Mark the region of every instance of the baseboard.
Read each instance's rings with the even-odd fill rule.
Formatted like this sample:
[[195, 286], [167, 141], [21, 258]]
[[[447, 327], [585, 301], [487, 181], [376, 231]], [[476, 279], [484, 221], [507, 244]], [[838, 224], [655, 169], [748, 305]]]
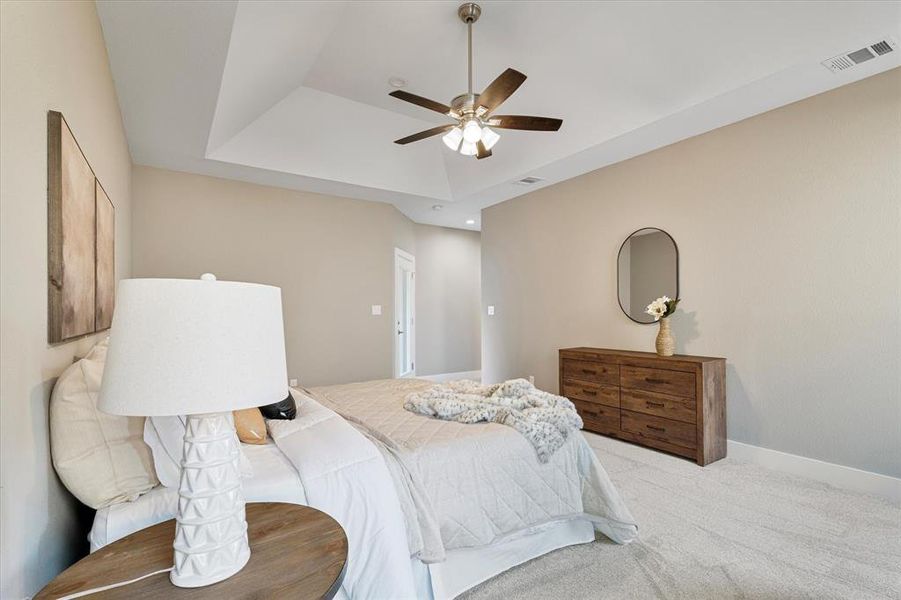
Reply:
[[464, 379], [469, 379], [481, 382], [481, 373], [480, 369], [475, 371], [471, 371], [448, 373], [429, 375], [416, 375], [417, 378], [436, 382], [440, 383], [450, 381]]
[[801, 476], [820, 481], [841, 489], [882, 496], [894, 502], [901, 502], [901, 479], [885, 475], [778, 451], [731, 440], [728, 440], [727, 449], [729, 458], [752, 463], [785, 473]]

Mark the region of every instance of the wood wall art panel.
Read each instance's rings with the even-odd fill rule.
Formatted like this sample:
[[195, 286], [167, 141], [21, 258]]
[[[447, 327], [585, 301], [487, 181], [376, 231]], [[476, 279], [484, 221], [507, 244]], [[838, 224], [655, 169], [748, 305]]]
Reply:
[[[114, 257], [114, 207], [102, 188], [62, 114], [51, 110], [48, 114], [48, 339], [50, 343], [59, 343], [107, 328], [111, 319], [115, 281]], [[102, 265], [98, 260], [98, 249], [102, 255]], [[101, 231], [98, 239], [98, 219]]]
[[116, 281], [115, 274], [115, 210], [112, 203], [100, 183], [97, 180], [95, 197], [96, 201], [96, 259], [95, 280], [96, 284], [95, 297], [95, 330], [100, 331], [110, 327], [113, 313]]

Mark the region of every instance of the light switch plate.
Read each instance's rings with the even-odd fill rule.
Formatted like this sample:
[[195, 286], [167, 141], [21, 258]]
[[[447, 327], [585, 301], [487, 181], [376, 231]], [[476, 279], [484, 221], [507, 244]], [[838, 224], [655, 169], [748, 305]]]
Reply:
[[495, 314], [495, 306], [493, 305], [489, 305], [487, 308], [487, 312], [488, 316], [494, 316]]
[[293, 379], [289, 379], [289, 387], [297, 387], [298, 383], [298, 381], [299, 380], [291, 378]]
[[380, 316], [382, 313], [382, 306], [380, 305], [371, 305], [371, 315], [374, 316]]

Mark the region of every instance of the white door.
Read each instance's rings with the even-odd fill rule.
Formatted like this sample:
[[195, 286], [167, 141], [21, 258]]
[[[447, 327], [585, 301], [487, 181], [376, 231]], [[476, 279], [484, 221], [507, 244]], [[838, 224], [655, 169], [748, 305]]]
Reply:
[[396, 248], [395, 253], [395, 358], [395, 366], [394, 373], [395, 377], [407, 377], [415, 375], [415, 269], [415, 259], [413, 255]]

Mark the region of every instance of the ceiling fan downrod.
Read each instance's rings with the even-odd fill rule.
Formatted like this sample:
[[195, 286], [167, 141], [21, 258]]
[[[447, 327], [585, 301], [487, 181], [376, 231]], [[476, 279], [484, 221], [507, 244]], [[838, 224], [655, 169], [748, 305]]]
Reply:
[[468, 2], [458, 6], [458, 17], [467, 25], [468, 41], [468, 95], [472, 96], [473, 92], [472, 59], [472, 24], [478, 20], [481, 14], [481, 7], [477, 4], [473, 2]]

